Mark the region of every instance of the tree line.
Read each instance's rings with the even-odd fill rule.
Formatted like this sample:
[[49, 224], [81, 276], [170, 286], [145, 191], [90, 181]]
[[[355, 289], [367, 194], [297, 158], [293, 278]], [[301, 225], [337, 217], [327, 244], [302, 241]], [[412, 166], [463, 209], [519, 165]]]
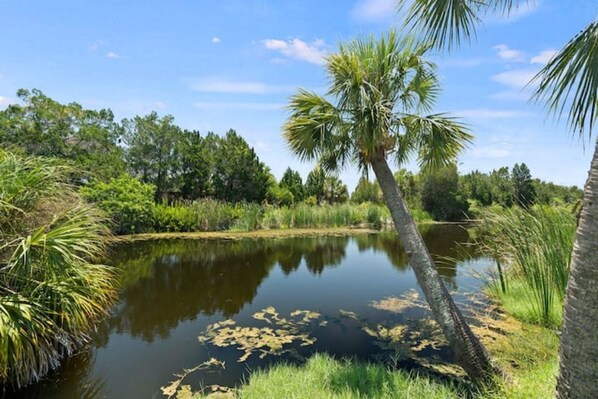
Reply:
[[[79, 185], [89, 184], [97, 189], [138, 192], [143, 191], [144, 195], [151, 191], [155, 202], [191, 201], [208, 198], [229, 202], [251, 202], [287, 206], [303, 202], [311, 205], [343, 203], [349, 200], [355, 203], [369, 202], [383, 204], [382, 195], [377, 182], [362, 177], [352, 194], [340, 179], [317, 166], [303, 180], [300, 173], [288, 167], [279, 182], [241, 135], [231, 129], [222, 136], [209, 132], [203, 136], [199, 131], [184, 129], [176, 125], [171, 115], [161, 117], [155, 112], [117, 122], [111, 110], [89, 110], [76, 103], [61, 104], [35, 89], [30, 91], [22, 89], [16, 93], [22, 104], [12, 104], [0, 113], [0, 145], [18, 153], [62, 159], [76, 166], [79, 173], [72, 180]], [[529, 168], [523, 162], [511, 168], [503, 167], [488, 173], [475, 171], [460, 176], [455, 164], [438, 169], [416, 173], [402, 169], [393, 174], [408, 202], [413, 208], [425, 210], [436, 220], [461, 220], [471, 207], [498, 205], [505, 207], [520, 205], [573, 203], [581, 198], [581, 191], [575, 187], [565, 187], [532, 178]], [[125, 173], [137, 180], [123, 177]], [[138, 182], [152, 186], [143, 187]]]

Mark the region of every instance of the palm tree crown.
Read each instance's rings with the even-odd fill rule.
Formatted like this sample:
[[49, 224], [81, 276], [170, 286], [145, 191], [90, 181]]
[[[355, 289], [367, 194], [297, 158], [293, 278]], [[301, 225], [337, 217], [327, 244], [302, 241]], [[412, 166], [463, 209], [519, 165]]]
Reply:
[[415, 114], [420, 111], [430, 111], [439, 89], [434, 65], [423, 58], [429, 48], [410, 39], [400, 40], [394, 30], [378, 40], [371, 37], [364, 40], [359, 39], [339, 46], [339, 51], [327, 58], [326, 63], [330, 84], [326, 97], [302, 89], [290, 98], [288, 109], [292, 112], [284, 128], [284, 136], [293, 152], [306, 160], [319, 159], [322, 167], [327, 171], [337, 170], [349, 163], [355, 163], [365, 172], [373, 157], [393, 155], [400, 164], [415, 153], [421, 166], [439, 166], [452, 160], [473, 139], [462, 124], [441, 114], [422, 116]]

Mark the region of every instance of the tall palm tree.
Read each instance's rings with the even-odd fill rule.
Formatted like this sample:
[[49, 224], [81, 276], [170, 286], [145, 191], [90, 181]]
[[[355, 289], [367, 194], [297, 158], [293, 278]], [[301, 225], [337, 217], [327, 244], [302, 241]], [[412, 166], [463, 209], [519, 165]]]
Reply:
[[472, 138], [463, 125], [441, 114], [420, 116], [418, 111], [429, 111], [439, 89], [434, 65], [423, 59], [429, 47], [415, 44], [410, 40], [398, 40], [397, 33], [393, 31], [378, 40], [371, 38], [341, 44], [337, 53], [329, 56], [326, 61], [330, 84], [326, 97], [302, 89], [290, 98], [290, 115], [283, 129], [284, 136], [292, 151], [302, 159], [311, 160], [318, 159], [321, 167], [329, 171], [337, 170], [349, 163], [355, 164], [365, 172], [371, 167], [376, 175], [402, 243], [409, 256], [410, 262], [435, 318], [442, 329], [459, 362], [473, 380], [482, 380], [496, 373], [488, 354], [468, 326], [438, 274], [437, 270], [409, 211], [387, 161], [390, 156], [400, 164], [415, 153], [422, 167], [436, 167], [452, 161]]
[[[556, 394], [558, 398], [598, 398], [598, 311], [598, 140], [597, 140], [584, 192], [583, 204], [572, 255], [564, 310], [559, 353], [559, 371]], [[598, 21], [593, 21], [567, 43], [534, 78], [539, 84], [533, 98], [545, 102], [549, 111], [560, 117], [565, 113], [571, 130], [582, 138], [586, 135], [590, 139], [598, 116]], [[406, 23], [424, 32], [424, 38], [441, 48], [448, 48], [473, 35], [482, 15], [488, 12], [499, 12], [507, 15], [523, 0], [414, 0], [408, 11]]]

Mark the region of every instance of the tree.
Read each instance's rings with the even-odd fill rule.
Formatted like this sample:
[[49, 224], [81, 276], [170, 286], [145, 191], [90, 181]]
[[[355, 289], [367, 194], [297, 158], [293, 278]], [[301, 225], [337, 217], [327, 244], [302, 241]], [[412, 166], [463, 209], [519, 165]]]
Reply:
[[113, 269], [97, 263], [105, 254], [109, 241], [109, 232], [101, 212], [83, 201], [69, 182], [69, 169], [55, 159], [19, 156], [0, 150], [0, 346], [2, 350], [0, 357], [0, 383], [5, 391], [9, 386], [18, 387], [37, 381], [59, 365], [61, 360], [85, 346], [98, 321], [103, 319], [116, 296], [116, 277]]
[[456, 165], [451, 163], [451, 165], [441, 168], [435, 170], [427, 171], [422, 174], [422, 188], [421, 199], [423, 209], [429, 213], [435, 220], [450, 221], [463, 220], [469, 207], [468, 202], [459, 194], [459, 177]]
[[29, 155], [52, 157], [69, 160], [77, 167], [85, 180], [96, 178], [104, 180], [117, 176], [125, 170], [122, 150], [117, 144], [122, 134], [122, 127], [114, 121], [113, 113], [108, 108], [97, 111], [83, 109], [78, 103], [62, 104], [46, 96], [40, 90], [34, 89], [30, 91], [21, 88], [16, 94], [24, 105], [9, 105], [6, 110], [0, 112], [0, 144], [5, 148], [11, 148]]
[[304, 200], [305, 196], [304, 188], [302, 179], [299, 172], [292, 170], [289, 166], [283, 175], [279, 184], [281, 189], [285, 188], [290, 191], [293, 196], [295, 202], [300, 202]]
[[492, 197], [492, 202], [500, 205], [504, 207], [511, 207], [514, 203], [514, 190], [510, 173], [508, 167], [501, 167], [500, 169], [494, 170], [490, 173], [490, 182]]
[[305, 191], [306, 197], [311, 197], [315, 198], [317, 203], [321, 203], [324, 197], [324, 191], [325, 175], [319, 166], [316, 166], [308, 175], [306, 180], [305, 187]]
[[[569, 279], [565, 301], [559, 353], [559, 373], [556, 393], [558, 398], [583, 397], [593, 398], [598, 397], [598, 352], [598, 307], [595, 300], [598, 296], [598, 211], [598, 143], [597, 139], [584, 194], [582, 208], [572, 254]], [[570, 128], [581, 137], [587, 135], [590, 140], [598, 115], [598, 21], [593, 21], [584, 28], [559, 51], [538, 74], [534, 79], [540, 83], [533, 97], [547, 104], [550, 112], [558, 116], [566, 115]], [[419, 31], [424, 30], [424, 38], [441, 48], [448, 47], [474, 35], [481, 16], [488, 12], [497, 11], [506, 15], [522, 1], [504, 0], [414, 0], [408, 12], [407, 22]]]
[[380, 188], [377, 182], [371, 182], [363, 175], [356, 186], [354, 191], [351, 196], [351, 201], [355, 203], [362, 203], [366, 202], [377, 203], [382, 203], [382, 196]]
[[394, 177], [400, 189], [403, 196], [407, 202], [411, 205], [415, 205], [419, 200], [420, 183], [418, 175], [411, 172], [406, 169], [402, 168], [394, 173]]
[[180, 159], [179, 154], [182, 132], [180, 128], [174, 124], [174, 117], [168, 115], [160, 118], [155, 111], [143, 117], [137, 116], [131, 120], [123, 120], [126, 130], [124, 137], [127, 145], [126, 159], [132, 174], [144, 183], [153, 184], [156, 188], [155, 196], [156, 200], [164, 199], [167, 195], [179, 191], [179, 184], [177, 180], [180, 168]]
[[200, 133], [196, 131], [184, 131], [180, 145], [180, 165], [181, 183], [180, 194], [183, 199], [190, 200], [194, 200], [212, 195], [212, 176], [214, 165], [214, 154], [218, 145], [218, 137], [212, 133], [208, 133], [205, 138], [201, 137]]
[[477, 170], [461, 176], [460, 181], [464, 194], [469, 198], [477, 201], [484, 206], [488, 206], [492, 204], [493, 197], [492, 194], [492, 186], [488, 175]]
[[215, 197], [228, 202], [262, 202], [266, 197], [270, 184], [269, 170], [260, 160], [244, 139], [231, 129], [224, 137], [220, 139], [218, 147], [214, 155], [214, 169], [212, 178]]
[[512, 182], [514, 190], [514, 198], [517, 204], [521, 206], [526, 207], [533, 205], [536, 199], [536, 194], [532, 179], [531, 173], [525, 162], [520, 165], [516, 163], [513, 168], [512, 173]]
[[429, 47], [415, 44], [410, 40], [399, 41], [395, 30], [378, 40], [371, 38], [353, 41], [339, 46], [338, 52], [329, 56], [326, 63], [330, 84], [326, 97], [304, 90], [291, 96], [289, 107], [291, 113], [283, 128], [283, 135], [293, 152], [303, 159], [310, 160], [318, 159], [321, 166], [327, 170], [337, 170], [349, 163], [357, 164], [364, 172], [371, 166], [379, 183], [401, 241], [410, 258], [410, 262], [435, 318], [455, 353], [457, 359], [471, 378], [475, 380], [485, 379], [495, 373], [487, 352], [472, 332], [442, 281], [404, 200], [387, 161], [392, 156], [400, 164], [416, 153], [422, 167], [437, 167], [451, 162], [472, 138], [460, 123], [441, 114], [421, 116], [412, 111], [430, 109], [438, 87], [433, 65], [423, 59]]
[[340, 179], [335, 176], [328, 176], [324, 178], [323, 196], [323, 200], [329, 204], [342, 203], [346, 202], [349, 196], [347, 187]]

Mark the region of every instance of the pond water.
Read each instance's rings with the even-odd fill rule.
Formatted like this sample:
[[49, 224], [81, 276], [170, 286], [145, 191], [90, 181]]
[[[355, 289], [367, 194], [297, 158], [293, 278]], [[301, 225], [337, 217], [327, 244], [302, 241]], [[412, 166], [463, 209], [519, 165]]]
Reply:
[[[188, 376], [183, 382], [196, 388], [212, 384], [231, 386], [238, 384], [250, 370], [283, 360], [299, 362], [316, 352], [326, 352], [334, 356], [378, 360], [388, 357], [389, 351], [372, 332], [393, 323], [408, 324], [429, 316], [427, 311], [418, 306], [391, 313], [377, 302], [389, 297], [415, 296], [420, 290], [395, 234], [388, 232], [378, 234], [227, 241], [167, 240], [122, 244], [111, 253], [112, 264], [122, 269], [122, 288], [118, 302], [94, 335], [90, 348], [64, 362], [62, 366], [42, 381], [9, 396], [28, 398], [140, 398], [163, 397], [160, 388], [175, 379], [174, 375], [214, 357], [225, 362], [225, 369], [217, 372], [199, 371]], [[435, 225], [423, 227], [422, 234], [435, 259], [447, 287], [460, 302], [467, 301], [468, 293], [479, 292], [482, 282], [472, 274], [488, 266], [491, 260], [478, 256], [471, 247], [456, 245], [470, 241], [467, 230], [459, 226]], [[445, 345], [426, 347], [419, 356], [451, 360], [451, 350]], [[272, 340], [286, 335], [288, 340], [244, 351], [239, 349], [238, 342], [256, 342], [256, 336]], [[400, 358], [399, 365], [407, 368], [416, 366], [414, 359]], [[235, 320], [228, 326], [209, 326], [227, 319]], [[297, 310], [307, 310], [316, 313], [292, 313]], [[233, 340], [237, 345], [223, 346]], [[244, 336], [233, 339], [235, 332]], [[259, 327], [252, 331], [242, 327]], [[239, 362], [244, 353], [248, 359]], [[203, 343], [197, 338], [205, 335]]]

